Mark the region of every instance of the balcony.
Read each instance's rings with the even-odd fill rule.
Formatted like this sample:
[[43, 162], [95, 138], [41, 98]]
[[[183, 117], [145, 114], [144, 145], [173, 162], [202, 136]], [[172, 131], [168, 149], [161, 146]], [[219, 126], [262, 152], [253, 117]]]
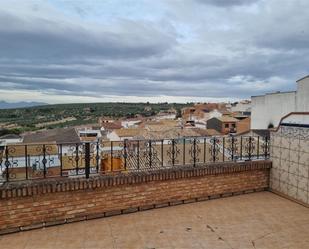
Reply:
[[9, 182], [52, 178], [83, 177], [89, 178], [90, 176], [123, 173], [146, 172], [190, 166], [195, 167], [204, 167], [209, 164], [229, 162], [255, 161], [269, 158], [269, 141], [268, 137], [250, 136], [237, 137], [231, 136], [222, 136], [220, 137], [198, 137], [174, 139], [154, 140], [132, 140], [116, 141], [86, 142], [75, 144], [23, 144], [9, 145], [3, 148], [0, 152], [0, 182], [4, 183]]
[[[307, 193], [300, 184], [295, 195], [285, 196], [301, 203], [303, 206], [280, 197], [274, 193], [286, 195], [284, 191], [278, 192], [276, 171], [289, 166], [277, 160], [277, 156], [290, 156], [279, 151], [286, 151], [290, 142], [295, 140], [299, 145], [307, 143], [302, 130], [297, 133], [281, 129], [269, 138], [258, 136], [242, 136], [198, 137], [157, 140], [137, 140], [86, 142], [75, 144], [24, 144], [10, 145], [4, 148], [1, 154], [2, 185], [0, 185], [0, 206], [1, 210], [0, 235], [22, 231], [32, 231], [0, 237], [0, 241], [4, 248], [126, 248], [255, 248], [307, 248], [309, 242], [307, 238], [308, 209], [304, 207], [307, 199], [302, 199], [300, 193]], [[304, 146], [293, 152], [301, 156], [300, 164], [307, 153]], [[274, 159], [275, 167], [270, 175], [272, 164], [270, 159]], [[306, 166], [306, 161], [298, 167]], [[288, 134], [288, 140], [282, 139]]]
[[308, 249], [309, 212], [307, 208], [268, 192], [257, 193], [188, 204], [158, 209], [101, 219], [91, 220], [14, 234], [4, 236], [0, 236], [1, 249], [22, 249], [63, 248], [70, 249], [117, 248], [121, 249], [146, 248], [163, 248], [232, 249], [280, 249], [284, 248], [303, 249]]

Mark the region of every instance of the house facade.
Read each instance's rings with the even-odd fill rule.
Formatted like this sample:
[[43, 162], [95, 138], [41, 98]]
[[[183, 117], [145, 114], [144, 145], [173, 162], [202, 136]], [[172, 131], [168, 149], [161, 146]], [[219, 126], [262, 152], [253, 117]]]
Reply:
[[226, 135], [224, 134], [236, 133], [236, 126], [237, 122], [239, 122], [238, 120], [232, 117], [227, 116], [223, 116], [221, 117], [216, 117], [212, 118], [207, 121], [207, 129], [213, 129], [219, 132], [220, 133]]

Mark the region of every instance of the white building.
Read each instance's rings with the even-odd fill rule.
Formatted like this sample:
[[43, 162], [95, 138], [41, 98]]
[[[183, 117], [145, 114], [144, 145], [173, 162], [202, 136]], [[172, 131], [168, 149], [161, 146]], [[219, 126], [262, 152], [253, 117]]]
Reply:
[[107, 139], [109, 139], [111, 141], [123, 141], [127, 139], [129, 140], [134, 138], [135, 137], [139, 135], [142, 129], [134, 128], [124, 128], [122, 129], [118, 129], [111, 132], [107, 134]]
[[176, 114], [174, 113], [162, 113], [164, 112], [157, 114], [154, 119], [157, 120], [174, 120], [176, 118]]
[[127, 128], [137, 128], [142, 121], [141, 119], [126, 119], [128, 120], [121, 121], [121, 123], [122, 127]]
[[210, 119], [215, 117], [217, 118], [222, 117], [222, 113], [216, 109], [213, 110], [207, 113], [205, 113], [204, 118], [206, 122]]
[[235, 103], [231, 104], [230, 111], [233, 112], [251, 112], [251, 101], [245, 100], [243, 101], [242, 101]]
[[86, 142], [95, 141], [99, 140], [102, 136], [101, 131], [100, 129], [88, 129], [84, 128], [86, 129], [78, 130], [78, 133], [81, 140], [82, 141]]
[[291, 112], [309, 112], [309, 75], [303, 78], [302, 78], [297, 81], [297, 90], [289, 92], [281, 92], [271, 93], [259, 96], [251, 96], [252, 103], [251, 122], [251, 129], [266, 129], [270, 127], [277, 127], [279, 124], [281, 118]]
[[11, 144], [17, 144], [22, 142], [23, 140], [24, 139], [20, 136], [15, 134], [6, 134], [8, 135], [4, 135], [0, 137], [0, 146], [5, 146]]
[[214, 109], [210, 111], [203, 111], [202, 116], [199, 112], [199, 114], [191, 114], [190, 116], [188, 121], [187, 119], [187, 123], [194, 124], [192, 127], [193, 128], [199, 128], [206, 129], [207, 127], [207, 121], [212, 118], [216, 117], [217, 118], [221, 117], [223, 114], [219, 111], [216, 109]]

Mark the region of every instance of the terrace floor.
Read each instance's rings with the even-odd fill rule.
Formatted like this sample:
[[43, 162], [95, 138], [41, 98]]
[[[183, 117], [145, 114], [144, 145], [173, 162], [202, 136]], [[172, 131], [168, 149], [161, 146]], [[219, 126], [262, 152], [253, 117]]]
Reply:
[[309, 248], [309, 209], [296, 203], [280, 197], [269, 192], [256, 193], [177, 206], [152, 210], [130, 214], [63, 225], [13, 234], [0, 237], [0, 249], [71, 249], [88, 248], [96, 249], [103, 248], [124, 249], [139, 248], [144, 249], [157, 248], [178, 248], [241, 249], [294, 249]]

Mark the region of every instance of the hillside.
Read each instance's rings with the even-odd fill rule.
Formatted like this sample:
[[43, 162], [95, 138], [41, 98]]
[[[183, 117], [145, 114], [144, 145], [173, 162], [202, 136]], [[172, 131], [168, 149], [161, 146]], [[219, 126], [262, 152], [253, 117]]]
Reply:
[[71, 126], [92, 123], [97, 123], [98, 118], [102, 116], [108, 116], [117, 118], [126, 117], [133, 117], [138, 114], [145, 116], [153, 116], [161, 110], [167, 110], [174, 107], [179, 112], [181, 108], [192, 105], [191, 103], [186, 104], [168, 103], [160, 103], [156, 104], [148, 103], [79, 103], [77, 104], [62, 104], [41, 106], [13, 109], [4, 109], [0, 110], [0, 127], [21, 132], [25, 131], [42, 129], [47, 128], [49, 129], [54, 128]]
[[46, 103], [40, 102], [24, 102], [26, 101], [18, 102], [14, 102], [12, 103], [4, 101], [0, 101], [0, 109], [5, 109], [24, 108], [36, 106], [47, 105]]

